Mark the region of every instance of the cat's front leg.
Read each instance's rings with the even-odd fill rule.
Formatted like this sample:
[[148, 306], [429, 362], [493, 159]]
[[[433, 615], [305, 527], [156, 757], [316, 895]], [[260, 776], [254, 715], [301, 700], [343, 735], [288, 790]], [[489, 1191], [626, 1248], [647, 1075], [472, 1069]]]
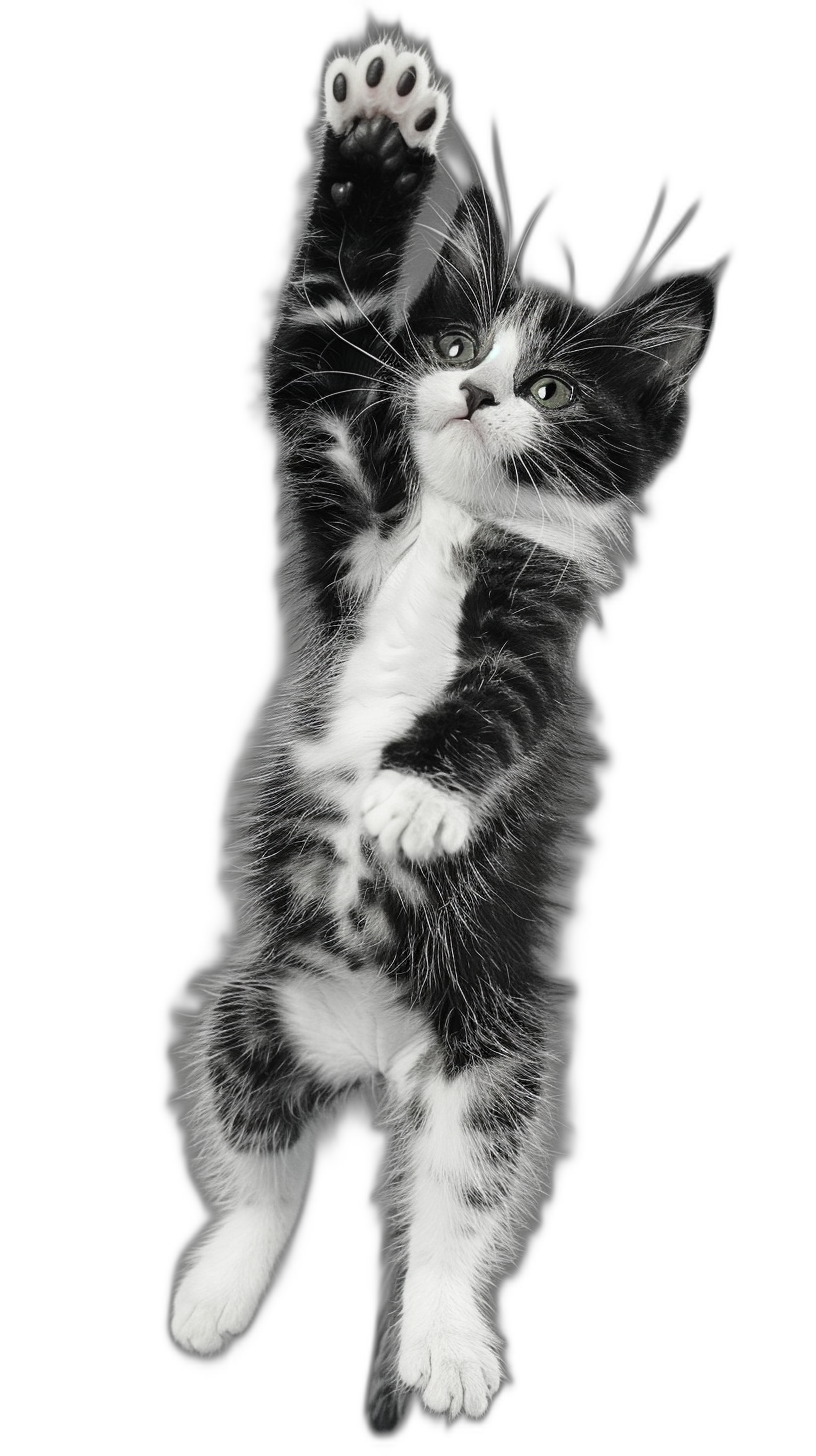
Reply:
[[357, 397], [367, 378], [394, 377], [390, 314], [408, 238], [434, 171], [437, 142], [448, 113], [448, 100], [421, 54], [387, 41], [368, 48], [358, 56], [340, 55], [329, 64], [324, 81], [325, 126], [319, 146], [319, 164], [311, 206], [283, 298], [279, 321], [267, 352], [269, 397], [272, 414], [291, 423], [293, 411], [327, 409], [334, 415], [356, 415], [362, 401]]
[[400, 850], [407, 860], [419, 863], [427, 862], [444, 854], [453, 854], [463, 849], [467, 841], [472, 821], [471, 810], [464, 795], [438, 787], [422, 776], [386, 769], [377, 774], [365, 793], [362, 804], [364, 830], [377, 844], [380, 853], [385, 859], [394, 860]]
[[365, 49], [357, 58], [341, 54], [329, 64], [324, 81], [324, 103], [327, 125], [323, 136], [321, 161], [313, 204], [289, 286], [294, 307], [300, 308], [312, 298], [318, 311], [325, 305], [328, 287], [340, 285], [342, 298], [347, 301], [349, 292], [371, 289], [377, 296], [396, 283], [406, 240], [434, 168], [437, 142], [448, 113], [447, 97], [433, 77], [425, 57], [387, 41]]

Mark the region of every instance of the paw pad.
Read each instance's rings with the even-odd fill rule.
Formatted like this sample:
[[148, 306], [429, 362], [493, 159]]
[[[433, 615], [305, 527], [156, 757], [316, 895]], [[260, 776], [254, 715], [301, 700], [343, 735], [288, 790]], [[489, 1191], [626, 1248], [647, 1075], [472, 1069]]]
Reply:
[[407, 146], [420, 148], [432, 154], [448, 114], [448, 99], [444, 91], [437, 86], [427, 61], [419, 52], [398, 49], [390, 40], [368, 47], [357, 59], [339, 55], [329, 64], [325, 79], [325, 107], [328, 124], [337, 136], [345, 136], [355, 121], [364, 118], [385, 117], [396, 123]]

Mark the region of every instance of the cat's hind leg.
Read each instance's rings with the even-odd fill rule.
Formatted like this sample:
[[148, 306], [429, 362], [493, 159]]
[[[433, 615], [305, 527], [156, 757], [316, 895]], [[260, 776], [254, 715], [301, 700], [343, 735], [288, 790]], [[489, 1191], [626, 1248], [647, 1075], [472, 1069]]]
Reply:
[[174, 1296], [170, 1330], [178, 1344], [195, 1354], [217, 1354], [227, 1339], [244, 1331], [257, 1310], [277, 1262], [289, 1238], [303, 1202], [312, 1159], [315, 1131], [306, 1129], [293, 1146], [277, 1154], [223, 1152], [222, 1163], [231, 1182], [230, 1203], [200, 1239], [187, 1261]]
[[229, 1338], [242, 1332], [252, 1319], [295, 1224], [306, 1192], [319, 1111], [334, 1102], [353, 1078], [321, 1076], [300, 1057], [280, 998], [281, 986], [261, 970], [235, 974], [212, 999], [183, 1050], [193, 1070], [186, 1089], [189, 1134], [198, 1180], [216, 1216], [186, 1257], [172, 1303], [171, 1334], [184, 1349], [200, 1354], [215, 1354]]
[[491, 1315], [494, 1286], [518, 1250], [519, 1240], [541, 1196], [548, 1112], [543, 1073], [535, 1058], [507, 1054], [450, 1075], [441, 1066], [421, 1079], [402, 1100], [394, 1154], [402, 1170], [395, 1208], [405, 1227], [400, 1298], [389, 1340], [398, 1344], [395, 1393], [408, 1388], [419, 1392], [427, 1409], [453, 1417], [462, 1413], [474, 1418], [484, 1414], [503, 1377], [499, 1342]]
[[482, 1207], [483, 1167], [466, 1122], [473, 1078], [465, 1074], [450, 1079], [441, 1072], [427, 1085], [414, 1115], [415, 1130], [408, 1146], [408, 1209], [410, 1222], [400, 1324], [398, 1374], [403, 1384], [420, 1392], [427, 1409], [454, 1417], [463, 1412], [472, 1417], [484, 1414], [502, 1379], [497, 1337], [486, 1315], [481, 1297], [490, 1281], [491, 1266], [500, 1229], [494, 1213]]

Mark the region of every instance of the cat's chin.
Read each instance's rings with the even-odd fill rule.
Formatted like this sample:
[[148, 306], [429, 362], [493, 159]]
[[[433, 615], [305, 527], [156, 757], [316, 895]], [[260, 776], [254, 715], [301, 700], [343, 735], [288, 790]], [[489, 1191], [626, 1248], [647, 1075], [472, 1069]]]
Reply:
[[484, 514], [485, 506], [492, 506], [504, 474], [501, 463], [477, 422], [466, 417], [449, 416], [444, 423], [435, 421], [415, 432], [413, 442], [421, 480], [424, 488], [477, 516]]

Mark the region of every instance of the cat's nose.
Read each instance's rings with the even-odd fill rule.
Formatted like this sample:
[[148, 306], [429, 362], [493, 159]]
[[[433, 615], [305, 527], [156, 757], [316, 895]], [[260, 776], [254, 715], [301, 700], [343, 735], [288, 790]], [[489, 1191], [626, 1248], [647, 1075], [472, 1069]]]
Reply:
[[470, 381], [465, 381], [460, 386], [466, 397], [468, 408], [467, 418], [471, 418], [475, 411], [481, 407], [494, 406], [497, 402], [493, 394], [488, 390], [484, 389]]

